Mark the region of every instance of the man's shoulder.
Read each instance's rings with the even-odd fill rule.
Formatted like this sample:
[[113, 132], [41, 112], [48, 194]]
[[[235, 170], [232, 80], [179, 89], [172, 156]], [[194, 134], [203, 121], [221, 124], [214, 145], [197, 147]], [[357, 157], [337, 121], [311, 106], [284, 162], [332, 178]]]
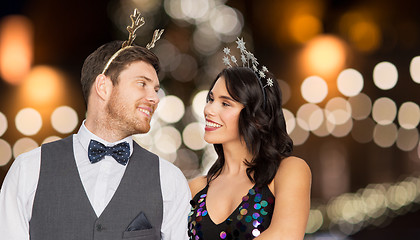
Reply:
[[174, 173], [172, 174], [182, 175], [183, 178], [184, 176], [182, 172], [178, 167], [169, 161], [163, 158], [159, 157], [159, 162], [161, 174], [167, 174]]
[[16, 165], [26, 165], [31, 163], [40, 159], [41, 150], [41, 146], [40, 146], [28, 151], [23, 153], [17, 156], [17, 158], [15, 159], [13, 164]]

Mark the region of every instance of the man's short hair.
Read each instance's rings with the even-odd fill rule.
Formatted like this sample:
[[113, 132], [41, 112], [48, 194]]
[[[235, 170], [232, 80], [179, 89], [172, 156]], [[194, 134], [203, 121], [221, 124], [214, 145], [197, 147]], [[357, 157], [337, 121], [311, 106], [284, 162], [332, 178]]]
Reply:
[[[85, 60], [82, 68], [81, 79], [82, 90], [86, 104], [87, 104], [92, 86], [97, 76], [102, 73], [103, 70], [108, 61], [112, 56], [115, 53], [121, 48], [123, 41], [112, 41], [101, 46], [88, 56]], [[118, 85], [118, 78], [121, 72], [130, 64], [137, 61], [143, 61], [153, 66], [157, 73], [159, 73], [160, 65], [158, 57], [152, 52], [144, 47], [134, 45], [120, 52], [118, 56], [113, 60], [104, 74], [111, 78], [113, 85]]]

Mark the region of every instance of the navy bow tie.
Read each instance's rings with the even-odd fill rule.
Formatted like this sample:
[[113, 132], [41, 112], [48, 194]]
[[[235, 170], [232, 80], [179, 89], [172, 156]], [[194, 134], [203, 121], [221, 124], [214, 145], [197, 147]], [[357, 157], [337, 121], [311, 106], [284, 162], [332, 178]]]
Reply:
[[101, 160], [107, 155], [111, 156], [119, 163], [123, 165], [126, 165], [128, 161], [130, 153], [130, 148], [128, 143], [127, 142], [123, 142], [111, 147], [108, 147], [101, 143], [95, 140], [91, 140], [89, 145], [88, 152], [88, 157], [91, 163], [95, 163], [100, 161]]

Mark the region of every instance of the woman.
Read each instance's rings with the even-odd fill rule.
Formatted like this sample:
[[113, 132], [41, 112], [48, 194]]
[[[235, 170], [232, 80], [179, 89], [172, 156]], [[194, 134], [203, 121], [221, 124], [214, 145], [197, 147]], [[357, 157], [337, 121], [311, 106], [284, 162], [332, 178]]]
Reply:
[[213, 144], [218, 156], [216, 161], [209, 171], [207, 176], [196, 178], [189, 183], [193, 198], [191, 202], [192, 208], [189, 219], [189, 233], [190, 239], [274, 239], [303, 239], [310, 208], [310, 196], [311, 174], [309, 167], [302, 159], [291, 156], [293, 144], [286, 131], [285, 120], [282, 111], [281, 94], [277, 81], [271, 81], [275, 77], [267, 71], [264, 75], [258, 75], [249, 67], [233, 67], [224, 69], [217, 77], [210, 89], [204, 111], [206, 122], [204, 140]]

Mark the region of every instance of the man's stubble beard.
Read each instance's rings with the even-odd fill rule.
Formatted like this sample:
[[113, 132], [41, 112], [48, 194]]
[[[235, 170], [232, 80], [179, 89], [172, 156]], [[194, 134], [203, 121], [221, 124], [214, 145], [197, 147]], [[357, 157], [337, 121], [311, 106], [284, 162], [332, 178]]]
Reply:
[[119, 91], [113, 91], [111, 95], [110, 99], [107, 105], [106, 110], [107, 118], [110, 126], [115, 129], [116, 128], [123, 132], [126, 137], [131, 135], [138, 134], [147, 133], [150, 129], [150, 123], [146, 121], [142, 120], [137, 117], [138, 111], [136, 107], [139, 103], [132, 103], [136, 105], [132, 106], [128, 104], [124, 104], [120, 95], [119, 96]]

